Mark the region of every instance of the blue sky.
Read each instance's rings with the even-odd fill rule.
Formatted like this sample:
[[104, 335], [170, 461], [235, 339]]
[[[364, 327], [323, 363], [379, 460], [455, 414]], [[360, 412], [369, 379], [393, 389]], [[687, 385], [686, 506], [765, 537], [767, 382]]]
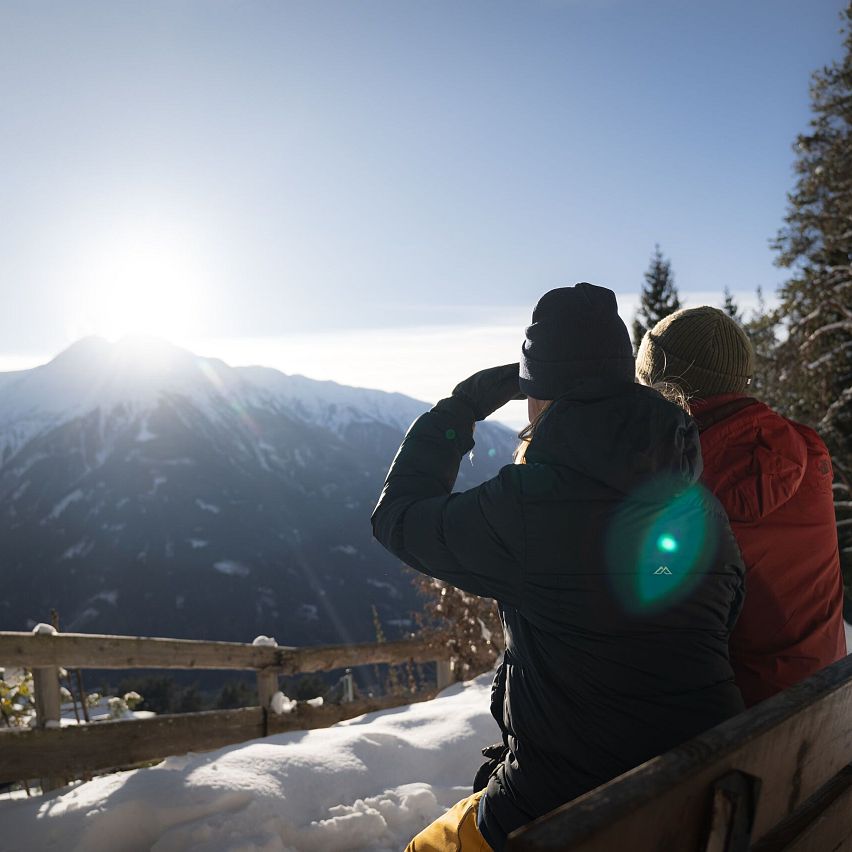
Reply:
[[[251, 358], [251, 341], [316, 335], [403, 334], [405, 329], [492, 326], [497, 317], [522, 317], [546, 289], [587, 279], [635, 295], [656, 241], [671, 259], [678, 284], [686, 293], [752, 292], [758, 284], [771, 292], [782, 279], [768, 244], [781, 222], [793, 180], [791, 143], [807, 122], [810, 72], [840, 55], [839, 0], [743, 0], [705, 3], [664, 0], [459, 0], [312, 2], [225, 0], [59, 3], [0, 0], [0, 286], [6, 309], [0, 317], [0, 363], [20, 363], [57, 351], [81, 334], [146, 330], [211, 348], [230, 340]], [[273, 365], [310, 374], [303, 364]]]

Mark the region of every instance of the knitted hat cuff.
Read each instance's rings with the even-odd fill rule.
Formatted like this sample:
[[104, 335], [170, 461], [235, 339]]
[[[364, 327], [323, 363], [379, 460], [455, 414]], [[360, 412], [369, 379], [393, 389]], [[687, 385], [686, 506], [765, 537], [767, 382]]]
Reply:
[[747, 374], [722, 373], [696, 365], [666, 351], [655, 338], [652, 332], [648, 332], [643, 340], [636, 362], [636, 376], [642, 383], [650, 385], [662, 380], [676, 384], [689, 394], [705, 397], [728, 393], [744, 393], [749, 386], [752, 376]]
[[577, 380], [594, 376], [619, 380], [632, 383], [634, 379], [635, 363], [633, 357], [594, 358], [561, 362], [546, 362], [531, 358], [522, 353], [520, 364], [519, 386], [521, 391], [529, 397], [541, 400], [552, 400], [562, 395], [567, 387]]

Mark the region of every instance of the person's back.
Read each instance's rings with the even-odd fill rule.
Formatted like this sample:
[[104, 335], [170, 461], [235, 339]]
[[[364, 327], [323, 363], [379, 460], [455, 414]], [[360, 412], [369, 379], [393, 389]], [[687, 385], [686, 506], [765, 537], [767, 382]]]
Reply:
[[[471, 449], [473, 420], [486, 416], [518, 391], [517, 366], [505, 397], [489, 405], [478, 403], [476, 389], [507, 368], [477, 373], [411, 427], [391, 469], [373, 519], [376, 538], [414, 568], [500, 602], [507, 652], [495, 682], [492, 708], [509, 750], [488, 783], [478, 813], [481, 834], [497, 850], [513, 829], [741, 711], [742, 703], [728, 659], [728, 633], [741, 605], [743, 566], [722, 507], [697, 481], [701, 471], [699, 437], [692, 419], [653, 390], [632, 383], [633, 362], [628, 333], [617, 316], [613, 293], [586, 284], [547, 293], [537, 308], [524, 350], [519, 387], [533, 399], [554, 400], [536, 423], [523, 463], [504, 467], [495, 479], [462, 494], [450, 494], [461, 457]], [[409, 849], [444, 848], [419, 835]]]
[[720, 505], [696, 480], [701, 468], [697, 432], [680, 410], [653, 391], [634, 384], [596, 388], [593, 382], [554, 402], [539, 423], [524, 456], [526, 463], [508, 471], [518, 503], [515, 520], [493, 518], [503, 539], [516, 542], [523, 556], [517, 569], [522, 579], [514, 599], [501, 602], [507, 640], [500, 692], [510, 696], [499, 710], [515, 760], [506, 761], [490, 782], [482, 816], [503, 834], [738, 713], [743, 707], [728, 659], [728, 631], [739, 609], [743, 566]]
[[747, 595], [743, 611], [731, 638], [731, 660], [747, 707], [793, 685], [846, 653], [842, 614], [843, 595], [832, 494], [832, 469], [828, 451], [815, 431], [781, 416], [764, 404], [745, 395], [753, 364], [749, 340], [730, 318], [713, 307], [683, 310], [664, 320], [647, 334], [639, 353], [637, 373], [644, 382], [671, 379], [692, 396], [691, 409], [700, 429], [704, 466], [703, 481], [722, 503], [729, 517], [747, 569]]

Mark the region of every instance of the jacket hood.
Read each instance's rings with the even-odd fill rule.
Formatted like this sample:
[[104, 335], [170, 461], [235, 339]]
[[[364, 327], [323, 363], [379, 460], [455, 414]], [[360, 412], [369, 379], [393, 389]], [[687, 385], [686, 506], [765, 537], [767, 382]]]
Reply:
[[590, 379], [579, 382], [572, 390], [553, 402], [538, 423], [525, 455], [529, 463], [540, 462], [565, 466], [624, 494], [630, 494], [654, 482], [665, 483], [665, 490], [681, 491], [699, 480], [703, 467], [698, 426], [682, 409], [666, 400], [655, 390], [638, 384]]
[[783, 417], [764, 404], [756, 401], [717, 421], [717, 415], [733, 402], [747, 399], [740, 395], [726, 394], [697, 401], [692, 405], [698, 425], [712, 423], [702, 430], [701, 441], [704, 458], [704, 481], [719, 499], [731, 520], [746, 523], [758, 521], [783, 505], [795, 495], [803, 481], [808, 463], [808, 442], [805, 436], [805, 428]]

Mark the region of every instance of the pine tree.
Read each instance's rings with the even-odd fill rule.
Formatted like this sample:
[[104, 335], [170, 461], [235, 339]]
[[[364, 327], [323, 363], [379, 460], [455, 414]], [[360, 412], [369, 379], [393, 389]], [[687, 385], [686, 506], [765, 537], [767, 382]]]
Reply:
[[776, 409], [785, 409], [785, 390], [780, 377], [780, 367], [778, 359], [778, 331], [780, 320], [778, 310], [768, 310], [761, 288], [757, 287], [757, 305], [747, 321], [742, 322], [743, 328], [749, 338], [755, 352], [755, 367], [754, 376], [747, 392]]
[[640, 304], [633, 323], [633, 335], [634, 345], [637, 351], [645, 333], [662, 319], [680, 309], [681, 305], [675, 284], [670, 262], [662, 255], [659, 245], [655, 245], [655, 251], [648, 269], [644, 275], [645, 283], [640, 296]]
[[727, 284], [724, 288], [724, 301], [722, 305], [722, 310], [732, 319], [739, 324], [743, 322], [741, 312]]
[[789, 390], [787, 414], [815, 426], [829, 445], [836, 473], [835, 491], [841, 547], [847, 573], [852, 570], [852, 369], [852, 1], [843, 12], [844, 58], [814, 73], [811, 86], [812, 118], [809, 132], [800, 135], [795, 143], [797, 183], [788, 197], [789, 204], [785, 224], [775, 240], [779, 265], [792, 270], [791, 279], [781, 288], [781, 311], [788, 325], [788, 339], [778, 348], [786, 385]]

